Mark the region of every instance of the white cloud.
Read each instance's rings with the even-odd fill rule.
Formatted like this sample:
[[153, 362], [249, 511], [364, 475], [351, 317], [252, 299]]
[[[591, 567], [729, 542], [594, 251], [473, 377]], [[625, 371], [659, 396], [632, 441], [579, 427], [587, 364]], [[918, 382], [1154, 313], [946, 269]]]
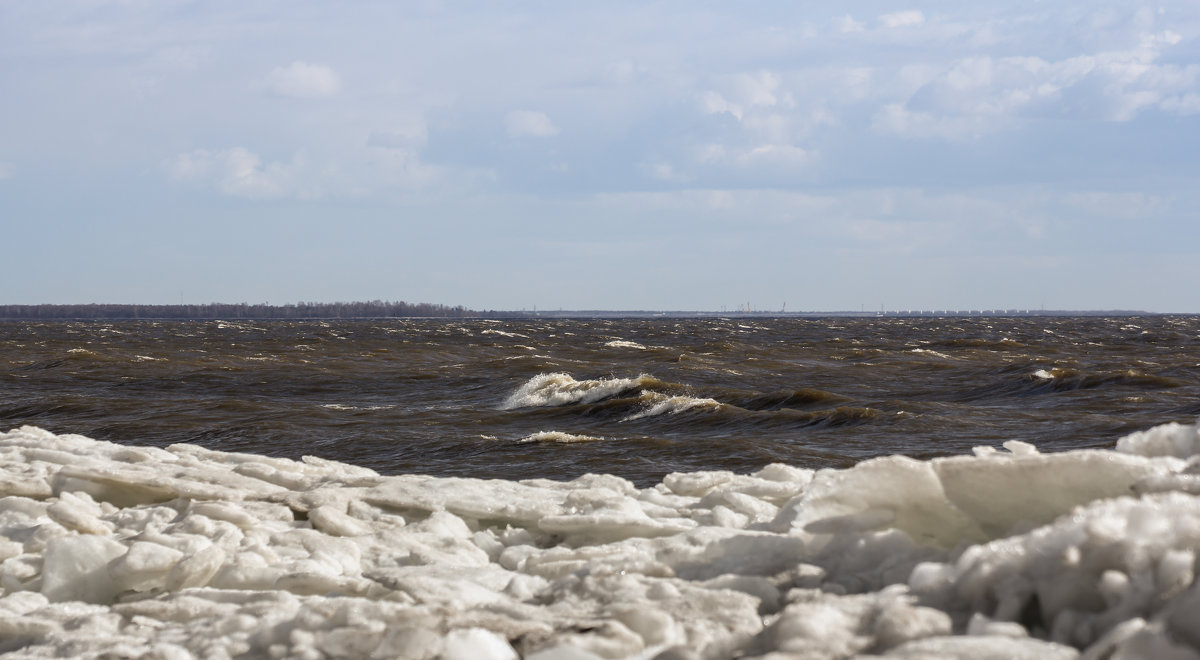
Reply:
[[766, 70], [751, 74], [740, 74], [733, 79], [733, 86], [737, 91], [740, 100], [747, 105], [768, 107], [775, 106], [779, 101], [777, 94], [782, 80], [778, 74]]
[[847, 14], [834, 22], [836, 23], [839, 32], [844, 34], [848, 33], [861, 32], [865, 29], [864, 23], [855, 20], [850, 14]]
[[690, 165], [703, 167], [724, 166], [740, 170], [755, 169], [777, 173], [812, 166], [818, 154], [802, 144], [821, 127], [839, 124], [839, 119], [826, 105], [823, 97], [808, 97], [803, 104], [797, 102], [795, 94], [810, 94], [812, 88], [821, 85], [843, 86], [863, 83], [870, 73], [860, 71], [847, 77], [840, 72], [818, 82], [795, 76], [788, 78], [776, 71], [756, 71], [725, 76], [715, 81], [717, 89], [710, 89], [701, 95], [701, 110], [707, 114], [728, 114], [738, 120], [737, 130], [732, 132], [725, 128], [711, 139], [692, 146]]
[[320, 158], [314, 158], [304, 151], [296, 151], [289, 160], [266, 161], [258, 154], [244, 147], [214, 150], [200, 149], [176, 155], [163, 162], [164, 169], [172, 181], [213, 188], [227, 196], [261, 200], [286, 199], [312, 200], [333, 197], [358, 197], [389, 189], [413, 190], [427, 187], [442, 178], [442, 170], [422, 163], [417, 151], [404, 146], [372, 148], [368, 139], [368, 145], [336, 154], [325, 154]]
[[401, 125], [384, 130], [378, 129], [372, 130], [367, 137], [366, 146], [387, 149], [411, 149], [423, 147], [427, 140], [427, 130], [423, 122], [411, 122], [406, 125]]
[[872, 128], [878, 132], [908, 138], [932, 138], [959, 139], [978, 137], [982, 128], [960, 117], [952, 117], [936, 116], [929, 113], [909, 111], [900, 102], [886, 105], [877, 112], [872, 121]]
[[526, 110], [516, 110], [508, 113], [505, 118], [505, 124], [509, 136], [514, 137], [530, 136], [537, 137], [550, 137], [558, 134], [559, 130], [553, 123], [548, 115], [542, 112]]
[[1069, 193], [1063, 196], [1062, 201], [1067, 206], [1084, 211], [1088, 216], [1097, 217], [1114, 218], [1124, 220], [1143, 220], [1168, 209], [1170, 202], [1160, 196], [1137, 192], [1086, 191]]
[[9, 163], [0, 161], [0, 181], [11, 177], [13, 173], [13, 166]]
[[290, 163], [277, 162], [264, 165], [260, 156], [242, 147], [235, 147], [230, 149], [213, 151], [201, 149], [178, 155], [166, 161], [165, 166], [172, 179], [182, 182], [201, 183], [211, 183], [226, 195], [256, 199], [268, 199], [292, 196], [305, 198], [320, 197], [319, 191], [314, 189], [303, 189], [298, 186], [297, 174], [305, 167], [303, 155], [296, 155]]
[[924, 14], [918, 10], [908, 10], [890, 13], [879, 16], [879, 20], [885, 27], [889, 28], [910, 27], [920, 25], [925, 22]]
[[1185, 93], [1180, 95], [1164, 99], [1160, 104], [1163, 109], [1172, 112], [1183, 115], [1200, 114], [1200, 94], [1196, 93]]
[[689, 181], [690, 177], [680, 173], [669, 163], [659, 162], [639, 165], [639, 169], [650, 178], [662, 181], [674, 183], [683, 183]]
[[298, 98], [312, 98], [330, 96], [338, 92], [340, 88], [340, 80], [335, 71], [327, 65], [311, 64], [301, 61], [296, 61], [285, 67], [275, 67], [268, 76], [268, 87], [273, 93], [283, 96]]
[[684, 218], [708, 211], [737, 211], [728, 218], [740, 224], [754, 224], [775, 225], [797, 222], [823, 223], [830, 212], [836, 211], [839, 203], [835, 198], [788, 191], [744, 189], [685, 189], [681, 190], [649, 192], [605, 193], [594, 196], [595, 203], [607, 208], [620, 208], [631, 214], [648, 213], [652, 215], [679, 214]]
[[739, 165], [744, 167], [761, 166], [768, 166], [776, 168], [793, 168], [806, 166], [812, 163], [815, 159], [814, 153], [799, 147], [787, 144], [766, 144], [752, 148], [737, 155], [735, 161]]
[[900, 246], [900, 251], [911, 251], [919, 247], [938, 243], [938, 237], [947, 231], [945, 224], [916, 221], [885, 221], [870, 219], [852, 219], [838, 226], [845, 237], [853, 241], [871, 243], [885, 243], [893, 247]]
[[711, 90], [705, 92], [701, 97], [701, 105], [705, 114], [713, 114], [728, 113], [740, 121], [744, 114], [741, 106], [730, 102], [721, 94]]
[[631, 82], [644, 72], [635, 60], [628, 59], [623, 59], [610, 64], [607, 68], [607, 73], [610, 80], [616, 84], [626, 84]]
[[1022, 120], [1034, 117], [1075, 117], [1127, 122], [1151, 107], [1186, 115], [1200, 111], [1196, 88], [1200, 80], [1200, 65], [1158, 64], [1162, 52], [1180, 42], [1181, 36], [1169, 31], [1142, 35], [1133, 48], [1074, 56], [1055, 61], [1034, 57], [1005, 57], [973, 56], [954, 61], [949, 67], [929, 77], [902, 102], [888, 102], [874, 115], [873, 126], [876, 130], [904, 137], [958, 139], [970, 138], [1019, 125]]
[[790, 97], [780, 97], [781, 78], [779, 74], [767, 70], [753, 73], [740, 73], [722, 80], [720, 86], [726, 89], [723, 93], [711, 89], [701, 95], [701, 105], [706, 114], [729, 113], [741, 121], [753, 108], [770, 108], [778, 104], [791, 105]]

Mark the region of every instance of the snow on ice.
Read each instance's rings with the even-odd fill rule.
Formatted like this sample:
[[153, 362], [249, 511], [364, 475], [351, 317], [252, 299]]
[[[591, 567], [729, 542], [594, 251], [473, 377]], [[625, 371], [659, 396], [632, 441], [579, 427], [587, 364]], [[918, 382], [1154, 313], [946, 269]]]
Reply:
[[806, 470], [776, 464], [750, 475], [716, 472], [672, 474], [646, 490], [612, 475], [589, 475], [567, 482], [389, 476], [316, 457], [295, 461], [176, 445], [165, 449], [125, 446], [25, 427], [0, 436], [0, 651], [27, 657], [533, 658], [538, 660], [752, 658], [1159, 658], [1200, 659], [1200, 585], [1195, 581], [1200, 543], [1200, 431], [1172, 423], [1120, 439], [1116, 449], [1043, 454], [1019, 441], [961, 456], [921, 461], [897, 456], [868, 460], [847, 470]]

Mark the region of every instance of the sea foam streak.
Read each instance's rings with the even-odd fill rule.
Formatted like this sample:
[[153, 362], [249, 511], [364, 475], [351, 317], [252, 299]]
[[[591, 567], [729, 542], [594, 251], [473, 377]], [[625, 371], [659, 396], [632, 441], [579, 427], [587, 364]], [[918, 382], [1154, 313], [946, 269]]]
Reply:
[[1077, 658], [1195, 658], [1200, 651], [1200, 583], [1195, 582], [1200, 533], [1200, 430], [1171, 423], [1123, 438], [1115, 451], [1086, 449], [1047, 455], [1020, 441], [962, 456], [920, 461], [898, 456], [868, 460], [848, 469], [804, 470], [775, 463], [751, 475], [717, 472], [675, 473], [644, 490], [619, 477], [592, 474], [567, 482], [390, 476], [311, 456], [302, 462], [177, 445], [164, 449], [120, 445], [26, 427], [0, 436], [0, 650], [23, 656], [217, 657], [606, 658], [778, 658]]

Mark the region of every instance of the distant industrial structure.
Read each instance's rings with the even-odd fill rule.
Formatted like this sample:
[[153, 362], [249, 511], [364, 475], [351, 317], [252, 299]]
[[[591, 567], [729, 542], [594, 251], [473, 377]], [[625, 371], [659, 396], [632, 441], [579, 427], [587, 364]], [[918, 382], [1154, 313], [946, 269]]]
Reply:
[[[627, 318], [650, 317], [699, 318], [817, 318], [844, 317], [856, 318], [977, 317], [1060, 317], [1083, 316], [1161, 316], [1165, 314], [1134, 310], [1061, 310], [1039, 309], [988, 309], [966, 310], [944, 309], [918, 310], [886, 310], [874, 311], [852, 310], [830, 311], [780, 311], [755, 310], [748, 304], [743, 304], [735, 311], [643, 310], [564, 310], [535, 312], [527, 316], [542, 318]], [[504, 312], [505, 317], [513, 313]], [[489, 312], [482, 315], [488, 318]]]

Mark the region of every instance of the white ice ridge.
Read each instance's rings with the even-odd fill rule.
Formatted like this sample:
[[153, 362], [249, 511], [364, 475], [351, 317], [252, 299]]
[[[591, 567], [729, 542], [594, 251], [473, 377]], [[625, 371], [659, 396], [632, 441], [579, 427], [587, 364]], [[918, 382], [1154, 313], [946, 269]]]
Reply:
[[896, 456], [869, 460], [848, 469], [807, 470], [775, 464], [748, 476], [724, 472], [676, 473], [643, 490], [616, 476], [589, 475], [567, 482], [390, 476], [318, 458], [295, 461], [176, 445], [166, 449], [124, 446], [27, 427], [0, 435], [0, 652], [22, 657], [333, 658], [744, 658], [1200, 658], [1200, 584], [1195, 580], [1200, 537], [1200, 431], [1173, 423], [1123, 438], [1116, 449], [1041, 454], [1025, 442], [927, 462]]

